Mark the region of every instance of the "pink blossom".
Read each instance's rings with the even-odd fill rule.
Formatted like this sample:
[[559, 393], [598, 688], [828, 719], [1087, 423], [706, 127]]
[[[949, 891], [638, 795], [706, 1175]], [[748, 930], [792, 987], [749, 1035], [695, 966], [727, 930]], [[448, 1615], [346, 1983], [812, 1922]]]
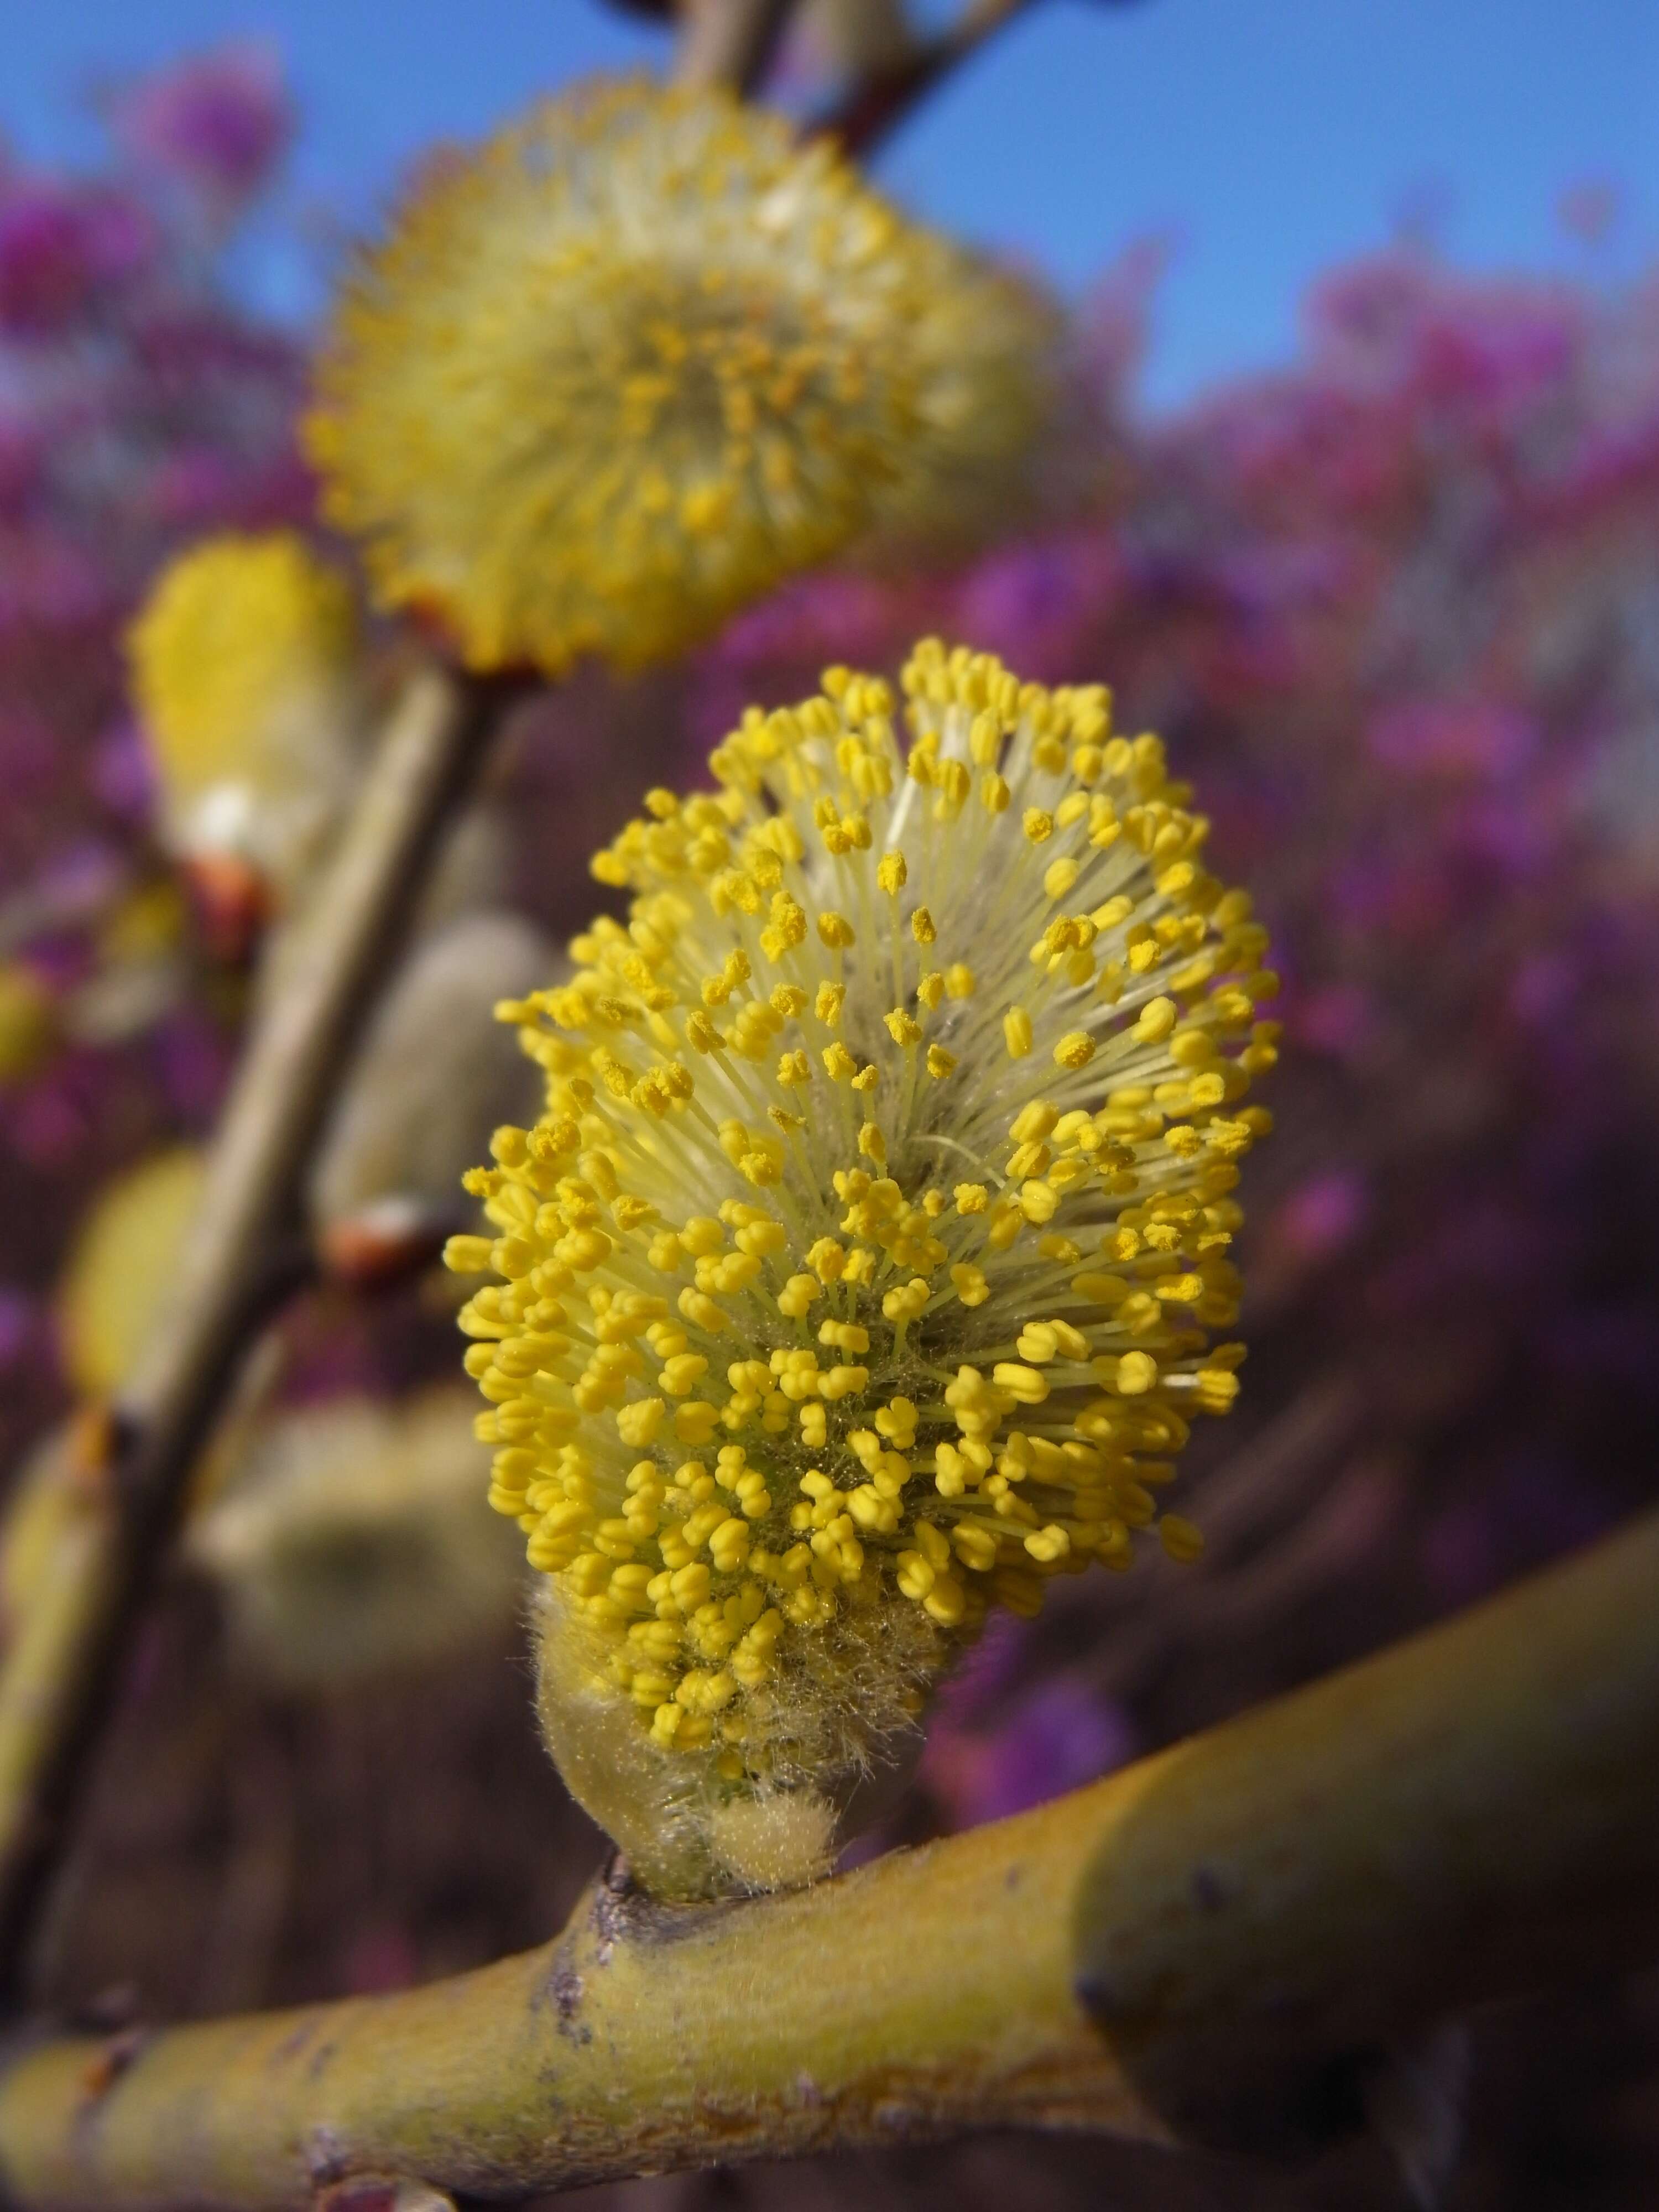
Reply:
[[243, 201], [264, 186], [292, 138], [295, 118], [279, 57], [274, 47], [262, 41], [240, 41], [194, 58], [125, 88], [111, 104], [117, 137], [138, 158], [207, 196]]

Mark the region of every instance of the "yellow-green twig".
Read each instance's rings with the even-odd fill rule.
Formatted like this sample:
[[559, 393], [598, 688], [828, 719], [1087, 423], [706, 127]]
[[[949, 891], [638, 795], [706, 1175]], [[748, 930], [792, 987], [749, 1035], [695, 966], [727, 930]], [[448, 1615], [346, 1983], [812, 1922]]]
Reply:
[[14, 2058], [0, 2077], [0, 2184], [25, 2212], [88, 2205], [128, 2212], [184, 2203], [242, 2212], [300, 2204], [321, 2184], [375, 2172], [489, 2198], [607, 2176], [1002, 2124], [1097, 2128], [1144, 2140], [1270, 2142], [1307, 2137], [1358, 2102], [1366, 2068], [1448, 2013], [1640, 1951], [1659, 1923], [1659, 1516], [1453, 1623], [1036, 1812], [874, 1865], [807, 1892], [744, 1905], [669, 1910], [598, 1885], [550, 1948], [420, 1991], [120, 2039], [57, 2041]]

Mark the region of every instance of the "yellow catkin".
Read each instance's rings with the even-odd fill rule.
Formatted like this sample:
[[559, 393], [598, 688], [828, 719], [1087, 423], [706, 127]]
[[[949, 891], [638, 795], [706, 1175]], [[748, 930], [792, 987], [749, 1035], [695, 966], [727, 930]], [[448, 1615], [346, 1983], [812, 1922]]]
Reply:
[[0, 961], [0, 1086], [23, 1080], [34, 1071], [49, 1051], [53, 1032], [53, 1000], [49, 988], [30, 966], [18, 960]]
[[76, 1388], [90, 1396], [109, 1394], [128, 1380], [168, 1298], [205, 1182], [204, 1157], [193, 1147], [179, 1147], [152, 1156], [106, 1184], [78, 1230], [54, 1299], [67, 1370]]
[[346, 790], [354, 772], [346, 694], [356, 647], [356, 611], [349, 585], [295, 532], [226, 534], [201, 542], [163, 569], [127, 635], [134, 701], [159, 772], [167, 835], [184, 852], [233, 851], [284, 877], [303, 860]]
[[221, 1493], [188, 1527], [185, 1554], [218, 1583], [228, 1608], [237, 1659], [256, 1678], [289, 1690], [321, 1692], [444, 1662], [503, 1633], [522, 1597], [523, 1571], [507, 1532], [485, 1510], [480, 1490], [482, 1449], [473, 1435], [468, 1393], [447, 1385], [396, 1405], [353, 1395], [271, 1416], [256, 1427], [222, 1478]]
[[[1268, 1121], [1244, 1097], [1276, 1034], [1255, 1012], [1276, 989], [1249, 902], [1203, 870], [1205, 830], [1152, 737], [1111, 738], [1104, 691], [1024, 686], [995, 660], [924, 640], [902, 673], [908, 759], [884, 681], [831, 669], [821, 696], [787, 713], [751, 710], [713, 757], [714, 794], [653, 802], [593, 863], [600, 881], [633, 894], [626, 922], [603, 919], [574, 945], [574, 982], [503, 1009], [548, 1075], [547, 1110], [532, 1129], [503, 1128], [471, 1183], [492, 1227], [450, 1247], [457, 1270], [495, 1276], [462, 1313], [496, 1457], [492, 1502], [520, 1522], [546, 1585], [548, 1734], [580, 1795], [670, 1886], [741, 1886], [744, 1827], [803, 1797], [834, 1808], [994, 1603], [1030, 1613], [1053, 1575], [1128, 1564], [1196, 1416], [1228, 1410], [1243, 1347], [1212, 1340], [1236, 1320], [1238, 1161]], [[952, 805], [949, 767], [969, 761], [1004, 779], [1013, 802], [994, 810]], [[860, 918], [844, 947], [787, 921], [830, 908]], [[1197, 1532], [1164, 1515], [1164, 1551], [1194, 1557]], [[634, 1802], [649, 1800], [678, 1840], [664, 1847]], [[855, 807], [870, 821], [866, 843], [839, 836]], [[1033, 806], [1055, 826], [1032, 840]]]
[[435, 167], [349, 283], [322, 354], [307, 437], [331, 520], [361, 539], [380, 598], [435, 619], [475, 667], [528, 661], [556, 673], [584, 653], [635, 665], [673, 653], [785, 576], [983, 475], [999, 452], [1023, 449], [1040, 414], [1049, 325], [1010, 283], [901, 216], [823, 141], [804, 146], [786, 122], [716, 92], [636, 81], [588, 83], [544, 104], [465, 157]]

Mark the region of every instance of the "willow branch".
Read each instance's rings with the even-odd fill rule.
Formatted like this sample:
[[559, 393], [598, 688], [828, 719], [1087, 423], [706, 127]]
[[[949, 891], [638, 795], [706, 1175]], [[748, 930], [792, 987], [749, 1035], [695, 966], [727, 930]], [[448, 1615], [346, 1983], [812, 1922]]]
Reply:
[[1099, 2129], [1140, 2141], [1288, 2146], [1334, 2128], [1386, 2053], [1453, 2012], [1608, 1962], [1642, 1957], [1659, 1923], [1659, 1516], [1580, 1559], [1437, 1630], [1031, 1814], [879, 1863], [804, 1893], [733, 1905], [671, 1909], [598, 1884], [553, 1945], [422, 1990], [119, 2039], [59, 2040], [14, 2057], [0, 2075], [0, 2180], [21, 2212], [149, 2212], [173, 2203], [245, 2212], [301, 2205], [317, 2188], [369, 2174], [495, 2200], [604, 2178], [1001, 2125]]
[[1031, 3], [1031, 0], [968, 0], [958, 16], [943, 33], [920, 44], [903, 64], [860, 82], [839, 104], [815, 120], [812, 135], [836, 137], [848, 154], [866, 156], [944, 81]]
[[679, 42], [673, 72], [677, 82], [698, 88], [723, 85], [747, 96], [762, 82], [792, 10], [792, 0], [681, 0]]
[[284, 987], [251, 1042], [215, 1142], [199, 1223], [153, 1352], [116, 1408], [109, 1450], [102, 1463], [82, 1470], [75, 1504], [57, 1533], [50, 1585], [0, 1661], [0, 1989], [15, 1993], [22, 1978], [27, 1939], [117, 1691], [121, 1653], [176, 1522], [185, 1481], [263, 1321], [293, 1285], [283, 1253], [293, 1250], [304, 1175], [444, 828], [476, 772], [510, 693], [429, 672], [413, 680], [392, 715], [338, 853], [306, 922]]

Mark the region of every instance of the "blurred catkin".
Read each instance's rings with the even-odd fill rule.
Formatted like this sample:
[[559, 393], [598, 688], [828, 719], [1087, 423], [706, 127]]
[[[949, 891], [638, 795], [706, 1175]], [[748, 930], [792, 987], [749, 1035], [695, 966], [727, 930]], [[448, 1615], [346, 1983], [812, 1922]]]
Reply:
[[270, 1687], [319, 1694], [452, 1658], [499, 1633], [518, 1602], [523, 1579], [515, 1549], [482, 1502], [483, 1455], [466, 1394], [452, 1387], [434, 1389], [399, 1407], [356, 1396], [275, 1415], [251, 1437], [214, 1503], [190, 1526], [187, 1554], [220, 1585], [240, 1663]]
[[665, 89], [636, 81], [585, 85], [544, 104], [472, 155], [435, 165], [381, 246], [360, 261], [325, 341], [307, 436], [331, 520], [360, 539], [381, 599], [425, 617], [477, 669], [527, 661], [557, 674], [585, 653], [629, 668], [671, 656], [793, 572], [826, 558], [945, 475], [982, 469], [1031, 437], [1050, 330], [1024, 294], [897, 214], [823, 143], [801, 146], [785, 122], [717, 92]]
[[196, 861], [246, 863], [272, 885], [280, 901], [293, 895], [336, 823], [357, 774], [356, 615], [349, 584], [292, 532], [256, 536], [226, 534], [200, 543], [165, 568], [128, 634], [133, 692], [160, 775], [165, 833], [177, 852]]

